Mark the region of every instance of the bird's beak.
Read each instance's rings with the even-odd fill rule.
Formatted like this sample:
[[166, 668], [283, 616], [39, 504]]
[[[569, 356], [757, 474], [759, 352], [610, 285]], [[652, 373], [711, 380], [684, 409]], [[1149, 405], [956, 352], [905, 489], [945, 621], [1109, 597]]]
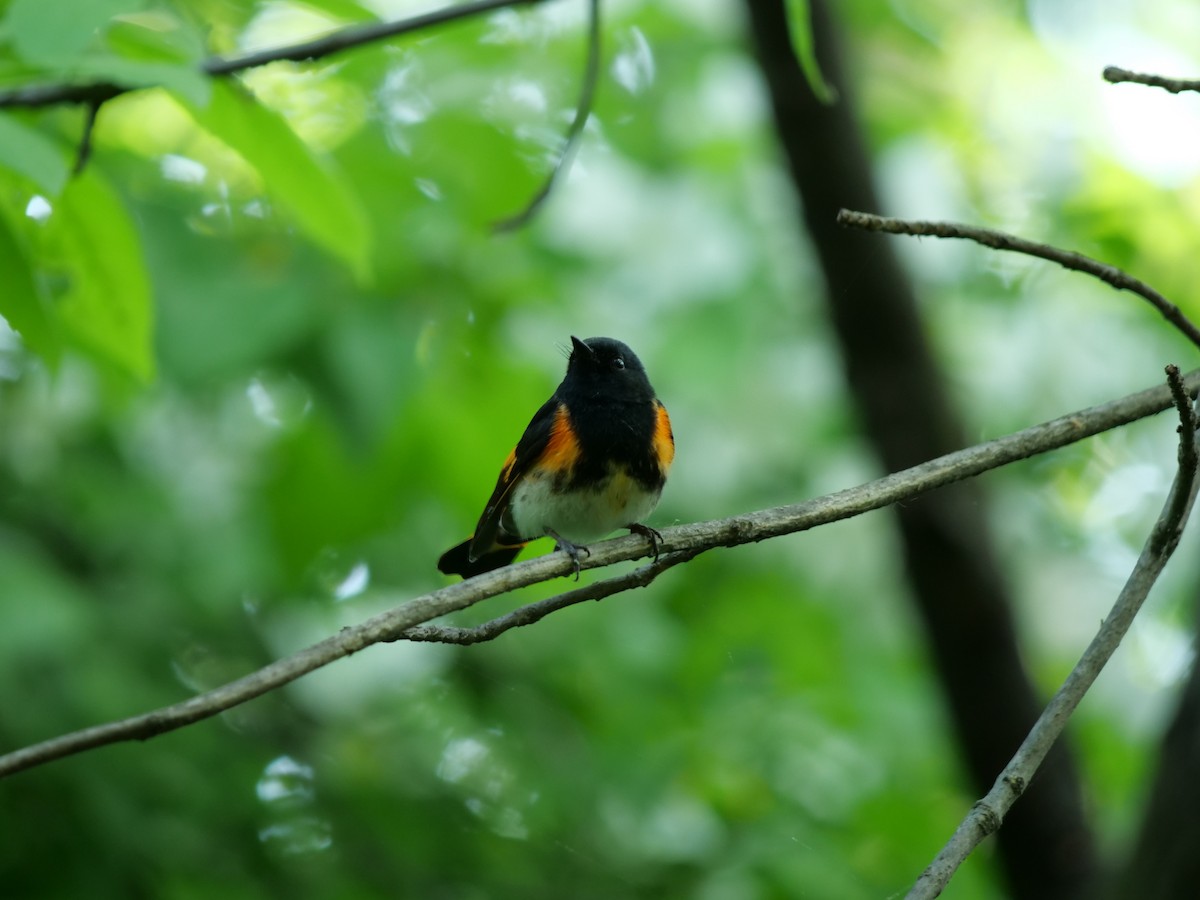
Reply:
[[571, 339], [573, 347], [573, 353], [579, 353], [586, 354], [589, 356], [594, 356], [594, 351], [582, 340], [572, 335]]

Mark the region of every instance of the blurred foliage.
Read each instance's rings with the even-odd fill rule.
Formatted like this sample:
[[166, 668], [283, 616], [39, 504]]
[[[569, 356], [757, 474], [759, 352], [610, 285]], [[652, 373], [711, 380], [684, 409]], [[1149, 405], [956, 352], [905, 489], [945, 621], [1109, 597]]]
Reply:
[[[879, 474], [854, 428], [792, 199], [772, 145], [763, 93], [733, 0], [606, 3], [601, 90], [575, 164], [530, 229], [494, 237], [489, 224], [521, 208], [552, 164], [573, 111], [583, 60], [585, 4], [563, 1], [498, 13], [305, 64], [278, 63], [213, 84], [195, 73], [199, 58], [285, 44], [350, 22], [411, 15], [419, 4], [388, 0], [286, 2], [17, 0], [0, 6], [0, 86], [98, 77], [154, 86], [103, 105], [86, 173], [69, 178], [85, 113], [70, 107], [0, 112], [0, 310], [13, 330], [0, 332], [0, 746], [7, 749], [175, 701], [219, 684], [440, 583], [435, 557], [470, 529], [507, 449], [561, 375], [568, 335], [613, 334], [637, 348], [672, 414], [680, 453], [655, 524], [663, 525], [794, 501]], [[4, 893], [16, 897], [505, 897], [880, 898], [904, 889], [970, 805], [905, 596], [886, 513], [796, 537], [700, 558], [639, 593], [569, 610], [481, 647], [378, 646], [250, 705], [145, 744], [107, 747], [2, 782]], [[840, 5], [888, 204], [895, 215], [958, 217], [1062, 244], [1126, 267], [1200, 315], [1191, 269], [1200, 204], [1196, 101], [1101, 83], [1103, 63], [1195, 75], [1200, 18], [1189, 6], [858, 0]], [[1138, 301], [1040, 263], [958, 245], [898, 240], [926, 299], [929, 326], [972, 432], [987, 437], [1158, 382], [1165, 361], [1188, 363], [1187, 347]], [[1033, 667], [1051, 690], [1108, 608], [1157, 509], [1173, 465], [1173, 426], [1158, 419], [987, 477]], [[1135, 821], [1141, 781], [1170, 691], [1189, 659], [1184, 596], [1196, 578], [1196, 555], [1183, 553], [1074, 728], [1100, 830], [1118, 854]], [[947, 897], [1000, 897], [984, 853], [957, 877]], [[556, 583], [464, 613], [469, 623], [562, 588]]]

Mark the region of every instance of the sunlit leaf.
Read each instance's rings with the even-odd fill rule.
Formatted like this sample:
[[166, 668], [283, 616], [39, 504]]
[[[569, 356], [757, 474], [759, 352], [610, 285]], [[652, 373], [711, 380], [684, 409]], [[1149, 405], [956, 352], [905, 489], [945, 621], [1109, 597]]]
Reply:
[[355, 0], [314, 0], [309, 4], [335, 16], [350, 21], [354, 21], [378, 18], [377, 12], [370, 8], [368, 4], [360, 3]]
[[26, 125], [12, 115], [0, 113], [0, 165], [30, 180], [48, 195], [57, 196], [65, 183], [68, 173], [68, 166], [60, 147], [40, 131]]
[[120, 198], [92, 167], [68, 184], [45, 226], [47, 251], [66, 277], [66, 286], [56, 305], [63, 327], [74, 341], [121, 369], [141, 379], [149, 379], [154, 373], [151, 320], [151, 293], [139, 236]]
[[809, 3], [808, 0], [787, 0], [787, 10], [791, 42], [799, 63], [812, 91], [822, 103], [829, 104], [835, 102], [837, 95], [836, 90], [826, 81], [817, 61], [813, 41]]
[[303, 143], [280, 116], [264, 107], [249, 96], [222, 82], [214, 82], [211, 102], [206, 109], [191, 108], [200, 123], [257, 169], [272, 197], [293, 216], [297, 224], [309, 238], [346, 263], [361, 282], [367, 279], [370, 239], [367, 221], [358, 201], [339, 171]]
[[200, 61], [206, 54], [205, 42], [200, 33], [190, 27], [166, 9], [156, 9], [122, 16], [109, 27], [106, 36], [108, 46], [120, 56], [131, 59], [170, 61]]

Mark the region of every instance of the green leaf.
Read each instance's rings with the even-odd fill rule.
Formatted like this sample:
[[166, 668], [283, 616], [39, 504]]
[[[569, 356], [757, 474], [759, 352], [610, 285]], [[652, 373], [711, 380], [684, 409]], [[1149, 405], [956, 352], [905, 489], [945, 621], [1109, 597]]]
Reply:
[[52, 321], [37, 289], [28, 261], [15, 236], [9, 229], [4, 217], [0, 215], [0, 272], [4, 273], [4, 288], [0, 293], [0, 313], [12, 328], [20, 334], [26, 346], [52, 364], [58, 359], [61, 346]]
[[94, 40], [99, 31], [115, 16], [128, 11], [139, 3], [130, 0], [13, 0], [3, 21], [9, 32], [15, 52], [24, 60], [49, 68], [68, 67]]
[[202, 106], [208, 103], [210, 93], [209, 78], [199, 68], [205, 51], [201, 36], [166, 10], [155, 10], [123, 17], [108, 28], [106, 44], [108, 51], [85, 55], [73, 65], [75, 73], [134, 87], [162, 86], [193, 105]]
[[[5, 52], [0, 55], [0, 86], [5, 88], [22, 86], [44, 75], [42, 70], [23, 61], [13, 58], [10, 53]], [[0, 47], [4, 46], [7, 42], [2, 32], [2, 26], [0, 26]]]
[[199, 64], [205, 55], [205, 42], [200, 33], [166, 9], [156, 9], [122, 16], [108, 27], [106, 37], [109, 48], [120, 57], [130, 59], [175, 62], [191, 62]]
[[271, 195], [292, 217], [309, 238], [346, 263], [360, 282], [367, 281], [370, 249], [370, 235], [366, 216], [344, 177], [325, 159], [313, 153], [279, 115], [265, 108], [251, 97], [220, 81], [212, 83], [212, 99], [207, 109], [190, 108], [198, 122], [239, 154], [258, 171]]
[[378, 19], [378, 14], [366, 5], [355, 0], [314, 0], [308, 4], [346, 21], [361, 21]]
[[0, 113], [0, 165], [30, 180], [43, 192], [54, 198], [61, 192], [68, 175], [68, 166], [58, 145], [36, 129], [29, 127], [12, 115]]
[[46, 223], [46, 247], [51, 260], [59, 265], [68, 279], [57, 305], [60, 320], [69, 337], [91, 352], [144, 381], [154, 376], [150, 286], [143, 258], [140, 239], [119, 197], [91, 166], [67, 186]]
[[837, 92], [825, 79], [817, 61], [813, 44], [810, 11], [808, 0], [787, 0], [787, 9], [790, 37], [796, 57], [812, 91], [820, 102], [829, 105], [837, 100]]

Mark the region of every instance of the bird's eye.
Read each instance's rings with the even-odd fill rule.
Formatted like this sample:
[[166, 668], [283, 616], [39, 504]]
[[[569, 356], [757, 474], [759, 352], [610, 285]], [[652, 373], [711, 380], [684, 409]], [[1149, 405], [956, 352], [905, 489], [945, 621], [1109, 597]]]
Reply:
[[620, 357], [616, 357], [613, 361], [614, 368], [619, 369], [625, 369], [625, 361]]

